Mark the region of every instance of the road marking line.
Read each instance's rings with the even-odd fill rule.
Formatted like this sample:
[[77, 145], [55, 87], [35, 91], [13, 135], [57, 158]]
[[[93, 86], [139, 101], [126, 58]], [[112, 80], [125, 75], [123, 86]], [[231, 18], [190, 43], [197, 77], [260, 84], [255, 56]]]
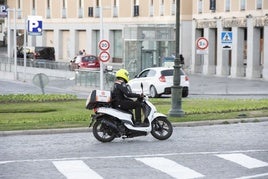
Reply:
[[268, 173], [262, 173], [264, 174], [260, 174], [249, 176], [245, 176], [237, 178], [234, 179], [246, 179], [257, 178], [265, 176], [268, 176]]
[[83, 161], [79, 160], [75, 160], [73, 161], [53, 161], [53, 163], [57, 169], [59, 171], [68, 179], [87, 179], [92, 178], [97, 179], [101, 179], [103, 178], [94, 171], [87, 166]]
[[78, 157], [60, 158], [52, 158], [34, 159], [30, 159], [14, 160], [0, 161], [0, 164], [11, 163], [36, 162], [53, 161], [74, 160], [78, 160], [97, 159], [109, 159], [124, 158], [128, 158], [147, 157], [157, 157], [155, 156], [162, 157], [167, 156], [186, 155], [202, 155], [221, 154], [226, 153], [224, 154], [239, 153], [243, 153], [262, 152], [268, 152], [268, 150], [238, 150], [234, 151], [226, 151], [198, 152], [190, 152], [172, 153], [167, 153], [149, 154], [145, 154], [127, 155], [121, 155], [103, 156], [96, 156]]
[[268, 163], [264, 162], [248, 156], [240, 153], [236, 153], [238, 154], [221, 154], [217, 155], [217, 156], [226, 160], [228, 160], [238, 164], [249, 169], [257, 168], [261, 167], [268, 166]]
[[155, 157], [153, 158], [134, 158], [137, 160], [151, 167], [161, 171], [175, 178], [180, 179], [189, 179], [194, 178], [203, 177], [205, 176], [189, 168], [183, 166], [171, 160], [161, 157]]

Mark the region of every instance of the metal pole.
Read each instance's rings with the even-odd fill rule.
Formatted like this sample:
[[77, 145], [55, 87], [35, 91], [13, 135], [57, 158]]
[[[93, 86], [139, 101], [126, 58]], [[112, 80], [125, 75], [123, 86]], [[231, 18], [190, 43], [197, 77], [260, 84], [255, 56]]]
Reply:
[[23, 46], [24, 50], [24, 81], [26, 81], [26, 37], [27, 25], [26, 21], [27, 23], [27, 19], [25, 17], [25, 21], [24, 36], [24, 48]]
[[7, 31], [8, 38], [7, 36], [8, 40], [7, 44], [8, 42], [7, 46], [8, 44], [7, 49], [8, 59], [10, 63], [10, 59], [11, 55], [10, 56], [11, 52], [11, 35], [10, 20], [10, 13], [11, 9], [7, 9], [8, 15], [8, 33]]
[[[102, 3], [100, 6], [100, 41], [103, 40], [103, 16], [102, 7]], [[104, 62], [100, 61], [100, 89], [103, 90], [103, 63]]]
[[169, 112], [169, 116], [179, 117], [184, 116], [184, 112], [181, 108], [182, 91], [182, 87], [180, 85], [181, 79], [180, 81], [181, 76], [181, 72], [180, 74], [181, 68], [180, 49], [180, 0], [177, 0], [176, 3], [176, 56], [174, 62], [174, 71], [173, 86], [171, 87], [172, 93], [172, 108]]
[[14, 55], [13, 53], [14, 59], [14, 79], [17, 80], [17, 44], [16, 31], [17, 33], [16, 27], [17, 29], [16, 24], [16, 9], [14, 9]]

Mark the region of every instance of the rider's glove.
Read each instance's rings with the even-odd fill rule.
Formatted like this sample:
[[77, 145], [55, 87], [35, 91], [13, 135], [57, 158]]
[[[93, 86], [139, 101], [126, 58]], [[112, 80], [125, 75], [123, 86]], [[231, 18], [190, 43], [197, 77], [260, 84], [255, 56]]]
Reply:
[[141, 94], [138, 98], [139, 101], [142, 101], [144, 97], [144, 94], [142, 92]]

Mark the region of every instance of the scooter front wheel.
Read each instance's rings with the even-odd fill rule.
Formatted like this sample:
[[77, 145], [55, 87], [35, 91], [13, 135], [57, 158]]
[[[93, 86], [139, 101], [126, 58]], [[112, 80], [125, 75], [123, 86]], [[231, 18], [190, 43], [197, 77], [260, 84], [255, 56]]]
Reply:
[[152, 121], [152, 130], [151, 132], [152, 136], [156, 138], [157, 139], [161, 140], [165, 140], [169, 138], [172, 134], [173, 133], [173, 129], [172, 125], [169, 120], [165, 117], [158, 117]]
[[102, 142], [111, 142], [115, 137], [115, 135], [112, 129], [107, 125], [106, 124], [101, 122], [101, 120], [98, 120], [94, 123], [93, 128], [93, 134], [96, 139]]

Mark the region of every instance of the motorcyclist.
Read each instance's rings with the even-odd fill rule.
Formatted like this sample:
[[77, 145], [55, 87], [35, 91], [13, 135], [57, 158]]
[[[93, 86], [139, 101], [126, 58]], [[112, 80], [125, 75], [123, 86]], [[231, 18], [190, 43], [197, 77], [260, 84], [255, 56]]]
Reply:
[[130, 88], [127, 84], [129, 80], [129, 74], [127, 70], [125, 69], [121, 69], [116, 72], [116, 80], [115, 80], [112, 92], [113, 106], [116, 107], [120, 108], [124, 110], [131, 110], [135, 109], [135, 124], [137, 125], [141, 124], [141, 105], [140, 100], [137, 100], [135, 101], [129, 98], [136, 98], [141, 99], [143, 98], [143, 94], [140, 94], [132, 93]]

